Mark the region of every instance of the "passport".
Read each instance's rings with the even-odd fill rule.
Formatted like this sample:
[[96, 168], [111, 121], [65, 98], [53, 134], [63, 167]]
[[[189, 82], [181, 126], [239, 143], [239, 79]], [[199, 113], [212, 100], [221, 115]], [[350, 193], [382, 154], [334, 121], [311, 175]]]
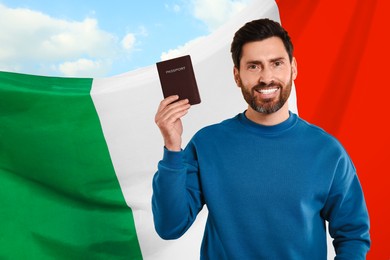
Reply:
[[191, 105], [198, 104], [201, 102], [198, 86], [196, 80], [190, 55], [186, 55], [180, 57], [159, 62], [156, 63], [162, 90], [164, 98], [173, 95], [178, 95], [180, 100], [184, 99], [188, 99]]

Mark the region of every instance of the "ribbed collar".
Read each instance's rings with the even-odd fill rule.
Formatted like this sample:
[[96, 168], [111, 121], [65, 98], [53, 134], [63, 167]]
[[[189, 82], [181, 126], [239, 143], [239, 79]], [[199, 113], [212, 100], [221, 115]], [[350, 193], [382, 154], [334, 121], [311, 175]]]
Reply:
[[259, 124], [256, 123], [247, 118], [245, 114], [246, 110], [244, 112], [238, 115], [237, 117], [239, 121], [243, 126], [249, 130], [258, 134], [271, 135], [278, 135], [283, 133], [293, 128], [296, 124], [298, 120], [298, 116], [290, 111], [289, 112], [289, 118], [286, 120], [276, 125], [271, 126], [267, 126]]

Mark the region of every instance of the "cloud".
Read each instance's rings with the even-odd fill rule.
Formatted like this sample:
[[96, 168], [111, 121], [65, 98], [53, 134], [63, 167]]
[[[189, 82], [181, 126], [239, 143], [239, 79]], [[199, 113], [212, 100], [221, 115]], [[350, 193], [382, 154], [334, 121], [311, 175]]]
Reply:
[[182, 9], [180, 5], [176, 4], [168, 5], [170, 4], [165, 4], [165, 6], [166, 10], [171, 11], [175, 13], [179, 13]]
[[192, 0], [192, 4], [193, 12], [194, 17], [200, 20], [205, 23], [208, 27], [210, 31], [213, 31], [227, 21], [233, 16], [244, 8], [251, 1], [247, 0], [215, 0], [211, 1], [207, 0]]
[[[142, 50], [142, 37], [149, 37], [146, 27], [140, 26], [136, 32], [129, 32], [123, 36], [119, 36], [101, 29], [97, 19], [87, 17], [81, 20], [68, 20], [55, 18], [44, 13], [24, 8], [10, 8], [0, 3], [0, 26], [1, 30], [0, 39], [0, 70], [7, 70], [24, 73], [54, 75], [83, 75], [88, 71], [97, 76], [105, 76], [113, 67], [120, 63], [126, 63], [132, 56], [132, 52]], [[172, 4], [165, 7], [173, 12], [182, 12], [189, 13], [208, 26], [210, 33], [244, 7], [249, 0], [182, 0], [177, 4]], [[196, 39], [161, 54], [162, 57], [172, 57], [183, 52], [200, 39]], [[83, 64], [88, 67], [84, 69], [79, 64]]]
[[102, 75], [108, 71], [109, 65], [108, 63], [101, 60], [95, 61], [97, 60], [79, 59], [78, 60], [70, 62], [65, 62], [59, 65], [57, 69], [65, 76], [72, 77], [95, 77], [99, 75]]
[[[219, 27], [226, 22], [236, 14], [245, 8], [250, 1], [251, 0], [212, 0], [214, 1], [206, 0], [191, 0], [191, 11], [194, 17], [200, 20], [208, 26], [210, 32], [214, 31]], [[202, 36], [204, 37], [199, 37], [188, 42], [183, 45], [178, 46], [177, 48], [168, 50], [169, 51], [161, 53], [161, 60], [165, 60], [177, 57], [186, 54], [191, 47], [196, 44], [206, 36]]]
[[[96, 70], [94, 74], [105, 71], [111, 62], [121, 55], [125, 48], [127, 53], [134, 46], [135, 40], [135, 35], [127, 34], [120, 43], [117, 36], [103, 30], [99, 28], [98, 21], [92, 18], [86, 18], [81, 21], [72, 21], [54, 18], [43, 13], [23, 8], [8, 8], [0, 3], [0, 26], [1, 30], [0, 39], [0, 68], [13, 68], [20, 72], [27, 73], [39, 73], [38, 68], [52, 68], [53, 75], [61, 71], [65, 75], [77, 75], [77, 71]], [[79, 64], [83, 64], [89, 68], [83, 69]], [[70, 66], [74, 66], [73, 70]]]
[[168, 50], [167, 52], [163, 52], [161, 55], [161, 60], [166, 60], [178, 57], [188, 53], [188, 50], [192, 48], [191, 47], [195, 45], [204, 38], [205, 38], [205, 36], [201, 36], [190, 41], [183, 45], [176, 47], [178, 48]]
[[133, 33], [129, 33], [122, 39], [121, 43], [123, 48], [127, 51], [131, 51], [134, 47], [136, 40], [136, 38], [134, 34]]

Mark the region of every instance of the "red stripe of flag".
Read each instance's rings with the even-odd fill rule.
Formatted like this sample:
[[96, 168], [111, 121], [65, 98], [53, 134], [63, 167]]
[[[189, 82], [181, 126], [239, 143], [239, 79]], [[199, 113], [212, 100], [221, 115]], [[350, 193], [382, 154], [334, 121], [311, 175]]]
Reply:
[[386, 0], [294, 0], [277, 0], [282, 24], [289, 32], [295, 47], [295, 54], [298, 64], [298, 76], [296, 82], [298, 110], [301, 117], [321, 127], [338, 138], [352, 157], [362, 184], [370, 214], [372, 246], [366, 259], [390, 259], [390, 216], [389, 212], [390, 198], [389, 157], [390, 137], [390, 110], [388, 106], [390, 94], [390, 61], [388, 37], [389, 32], [390, 2]]

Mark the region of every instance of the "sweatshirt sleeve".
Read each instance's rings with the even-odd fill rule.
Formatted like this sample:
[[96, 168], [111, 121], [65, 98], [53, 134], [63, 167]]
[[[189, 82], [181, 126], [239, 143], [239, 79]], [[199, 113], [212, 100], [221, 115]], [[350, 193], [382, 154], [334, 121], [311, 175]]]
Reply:
[[170, 151], [164, 148], [163, 158], [158, 164], [158, 170], [153, 179], [153, 184], [152, 209], [155, 228], [160, 237], [164, 239], [177, 239], [183, 235], [193, 223], [197, 215], [203, 206], [199, 184], [197, 163], [190, 151], [191, 150], [176, 152]]
[[336, 254], [336, 260], [345, 260], [349, 259], [362, 260], [366, 259], [366, 255], [370, 247], [369, 224], [369, 217], [364, 198], [363, 192], [354, 167], [348, 156], [344, 154], [339, 161], [336, 167], [332, 184], [323, 212], [325, 218], [329, 223], [329, 231], [332, 238]]

